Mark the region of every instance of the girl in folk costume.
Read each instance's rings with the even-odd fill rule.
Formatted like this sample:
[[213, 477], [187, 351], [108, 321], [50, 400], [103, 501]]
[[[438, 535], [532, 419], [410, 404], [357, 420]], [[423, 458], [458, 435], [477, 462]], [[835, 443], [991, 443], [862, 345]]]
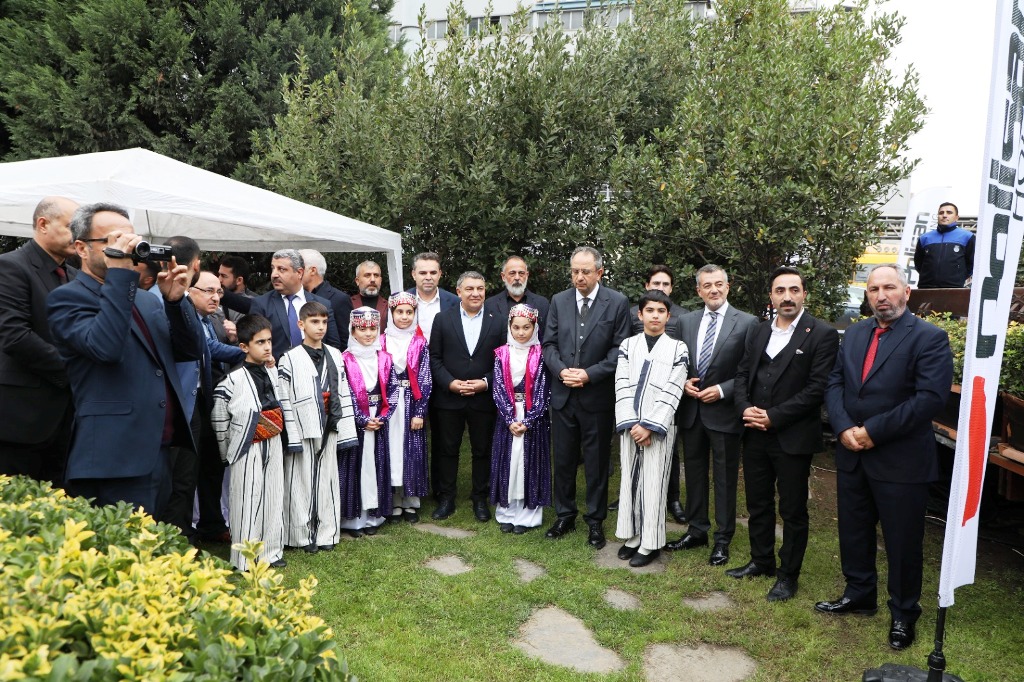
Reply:
[[685, 343], [673, 339], [664, 333], [671, 303], [667, 296], [659, 290], [650, 290], [640, 299], [638, 315], [644, 326], [644, 332], [624, 340], [620, 346], [615, 377], [615, 407], [616, 431], [620, 433], [621, 479], [616, 535], [626, 541], [617, 554], [620, 559], [629, 560], [630, 566], [639, 567], [649, 564], [656, 558], [665, 542], [665, 510], [673, 443], [675, 439], [675, 414], [687, 375], [688, 353]]
[[299, 311], [298, 327], [303, 331], [303, 343], [285, 353], [277, 364], [282, 391], [290, 398], [303, 452], [287, 456], [284, 461], [286, 546], [302, 548], [309, 553], [333, 549], [340, 538], [341, 509], [338, 484], [337, 452], [358, 445], [351, 397], [340, 350], [322, 343], [330, 321], [327, 307], [315, 300], [304, 304]]
[[365, 306], [352, 311], [350, 319], [351, 326], [348, 347], [342, 356], [346, 377], [351, 391], [359, 444], [339, 452], [339, 474], [341, 491], [342, 527], [354, 538], [366, 533], [373, 536], [391, 510], [392, 498], [387, 425], [398, 397], [398, 382], [394, 372], [391, 356], [380, 348], [380, 312]]
[[[287, 565], [282, 557], [284, 545], [283, 503], [284, 493], [283, 470], [283, 450], [293, 453], [302, 451], [288, 396], [280, 389], [277, 370], [264, 365], [272, 359], [271, 322], [260, 315], [245, 315], [236, 322], [239, 345], [247, 355], [244, 364], [227, 375], [214, 391], [211, 421], [222, 459], [230, 466], [229, 526], [232, 544], [230, 560], [238, 570], [247, 570], [247, 560], [234, 548], [234, 544], [249, 540], [262, 541], [263, 547], [257, 559], [278, 568]], [[288, 445], [282, 443], [287, 437]]]
[[415, 321], [416, 297], [406, 292], [392, 294], [387, 303], [391, 313], [385, 334], [381, 338], [381, 347], [391, 355], [398, 382], [398, 394], [388, 426], [391, 485], [393, 489], [391, 521], [404, 519], [415, 524], [419, 519], [417, 510], [420, 506], [420, 497], [428, 493], [426, 442], [424, 425], [432, 384], [428, 343]]
[[542, 361], [538, 324], [539, 310], [525, 304], [517, 304], [509, 310], [508, 343], [496, 349], [492, 391], [499, 417], [496, 424], [492, 448], [491, 475], [491, 502], [496, 505], [495, 517], [502, 532], [520, 534], [541, 524], [543, 507], [550, 504], [550, 425], [548, 410], [550, 396], [547, 373]]

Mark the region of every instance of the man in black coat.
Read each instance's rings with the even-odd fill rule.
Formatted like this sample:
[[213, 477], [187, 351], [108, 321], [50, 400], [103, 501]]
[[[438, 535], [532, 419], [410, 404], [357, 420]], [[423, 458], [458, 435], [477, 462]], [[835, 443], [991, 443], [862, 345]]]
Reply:
[[526, 304], [537, 309], [539, 313], [538, 326], [542, 335], [550, 304], [548, 299], [528, 289], [529, 270], [525, 260], [519, 256], [510, 256], [504, 264], [501, 273], [501, 279], [503, 283], [503, 290], [489, 297], [486, 302], [488, 309], [498, 317], [507, 320], [511, 307], [520, 303]]
[[629, 305], [626, 296], [598, 283], [604, 273], [602, 255], [593, 247], [581, 246], [574, 250], [570, 262], [573, 287], [553, 296], [543, 339], [544, 363], [552, 379], [551, 393], [553, 462], [553, 489], [557, 519], [545, 536], [556, 539], [575, 529], [577, 465], [582, 456], [586, 480], [586, 511], [583, 517], [589, 528], [588, 543], [599, 550], [606, 544], [603, 526], [607, 513], [607, 497], [611, 443], [614, 426], [614, 375], [621, 341], [630, 336]]
[[73, 415], [71, 395], [65, 364], [56, 350], [47, 321], [46, 302], [49, 292], [74, 278], [78, 271], [65, 264], [65, 258], [75, 252], [69, 224], [78, 204], [64, 197], [45, 197], [36, 207], [33, 216], [33, 238], [17, 250], [0, 256], [0, 402], [4, 407], [4, 427], [0, 435], [0, 473], [11, 475], [21, 474], [62, 486]]
[[[326, 259], [319, 251], [303, 248], [300, 252], [304, 263], [304, 272], [302, 280], [303, 287], [306, 291], [329, 301], [329, 309], [332, 311], [340, 341], [339, 349], [343, 351], [347, 348], [350, 315], [354, 307], [359, 307], [347, 293], [333, 286], [330, 282], [325, 280], [327, 269]], [[382, 316], [382, 320], [386, 323], [386, 316]]]
[[506, 323], [488, 311], [484, 304], [486, 287], [484, 276], [470, 270], [459, 277], [457, 287], [460, 305], [440, 313], [434, 318], [430, 338], [430, 358], [433, 382], [431, 401], [437, 412], [437, 422], [432, 428], [432, 438], [438, 439], [437, 462], [438, 480], [433, 483], [439, 497], [439, 505], [432, 515], [433, 519], [446, 519], [454, 513], [459, 455], [463, 434], [468, 426], [472, 456], [472, 500], [475, 517], [482, 522], [489, 521], [490, 460], [496, 410], [491, 391], [495, 350], [507, 341]]
[[734, 382], [736, 413], [744, 420], [743, 463], [752, 559], [744, 566], [726, 571], [726, 575], [737, 578], [775, 575], [775, 496], [778, 489], [779, 513], [783, 521], [783, 539], [779, 554], [777, 580], [767, 595], [768, 601], [783, 601], [794, 597], [809, 535], [808, 482], [813, 454], [823, 449], [821, 411], [827, 379], [835, 360], [839, 339], [837, 330], [804, 312], [803, 305], [807, 293], [805, 279], [797, 269], [783, 266], [772, 274], [770, 296], [778, 317], [761, 323], [751, 336]]

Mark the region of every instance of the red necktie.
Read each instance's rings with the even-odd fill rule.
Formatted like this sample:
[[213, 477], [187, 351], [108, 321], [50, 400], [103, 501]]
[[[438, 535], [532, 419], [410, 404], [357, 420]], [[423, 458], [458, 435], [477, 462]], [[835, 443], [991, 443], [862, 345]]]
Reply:
[[865, 381], [873, 365], [877, 352], [879, 337], [883, 334], [890, 330], [887, 328], [875, 327], [873, 337], [869, 345], [862, 372], [862, 383]]
[[61, 265], [57, 265], [54, 270], [59, 280], [60, 284], [67, 284], [68, 280], [65, 268]]

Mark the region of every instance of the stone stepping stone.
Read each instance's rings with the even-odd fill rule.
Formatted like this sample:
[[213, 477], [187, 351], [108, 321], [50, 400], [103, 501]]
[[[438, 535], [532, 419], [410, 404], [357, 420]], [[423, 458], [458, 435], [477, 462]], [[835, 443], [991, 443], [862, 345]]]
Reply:
[[445, 556], [433, 558], [425, 562], [425, 566], [443, 575], [450, 576], [458, 575], [472, 570], [472, 567], [465, 563], [460, 557], [453, 555], [445, 555]]
[[694, 647], [668, 644], [656, 644], [648, 647], [644, 654], [644, 668], [645, 678], [650, 681], [678, 679], [680, 671], [686, 671], [685, 676], [687, 682], [742, 682], [751, 678], [756, 670], [756, 663], [747, 653], [740, 649], [715, 645], [701, 644]]
[[535, 611], [521, 629], [520, 636], [513, 644], [528, 656], [552, 665], [562, 666], [583, 673], [607, 674], [624, 669], [625, 663], [616, 652], [599, 645], [591, 632], [581, 621], [560, 608], [549, 606]]
[[722, 610], [734, 607], [735, 603], [728, 595], [723, 592], [713, 592], [683, 599], [683, 605], [700, 612], [709, 612]]
[[[783, 537], [783, 528], [780, 524], [776, 524], [775, 531], [776, 538], [781, 540]], [[745, 527], [749, 528], [749, 519], [744, 517], [737, 517], [737, 524], [742, 525]]]
[[640, 609], [641, 604], [639, 599], [635, 596], [627, 592], [614, 588], [609, 588], [604, 595], [604, 599], [609, 605], [618, 610], [627, 611], [632, 611]]
[[522, 583], [529, 583], [538, 578], [546, 575], [546, 570], [542, 567], [527, 560], [518, 558], [514, 560], [515, 568]]
[[430, 523], [418, 523], [411, 526], [421, 532], [432, 534], [455, 539], [465, 539], [475, 537], [476, 532], [455, 527], [445, 527]]
[[665, 572], [667, 552], [662, 552], [660, 556], [651, 563], [644, 567], [638, 568], [633, 568], [629, 566], [628, 561], [621, 560], [616, 556], [621, 544], [620, 542], [609, 542], [605, 547], [595, 553], [595, 562], [598, 567], [610, 569], [625, 569], [638, 574], [652, 574]]

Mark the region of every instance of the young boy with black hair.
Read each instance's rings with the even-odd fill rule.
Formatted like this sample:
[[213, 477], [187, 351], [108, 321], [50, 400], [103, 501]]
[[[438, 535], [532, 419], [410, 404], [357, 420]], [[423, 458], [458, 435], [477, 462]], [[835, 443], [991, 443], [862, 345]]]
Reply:
[[[257, 559], [278, 568], [287, 565], [282, 557], [284, 545], [283, 502], [284, 497], [283, 470], [283, 451], [301, 452], [289, 398], [279, 387], [277, 369], [265, 366], [272, 358], [271, 321], [259, 315], [245, 315], [236, 324], [239, 347], [247, 354], [243, 364], [227, 375], [214, 391], [214, 405], [211, 419], [222, 458], [229, 466], [230, 483], [229, 528], [233, 545], [230, 556], [232, 564], [239, 570], [248, 570], [247, 559], [234, 548], [234, 544], [249, 540], [263, 542], [263, 548]], [[290, 433], [292, 441], [286, 448]]]

